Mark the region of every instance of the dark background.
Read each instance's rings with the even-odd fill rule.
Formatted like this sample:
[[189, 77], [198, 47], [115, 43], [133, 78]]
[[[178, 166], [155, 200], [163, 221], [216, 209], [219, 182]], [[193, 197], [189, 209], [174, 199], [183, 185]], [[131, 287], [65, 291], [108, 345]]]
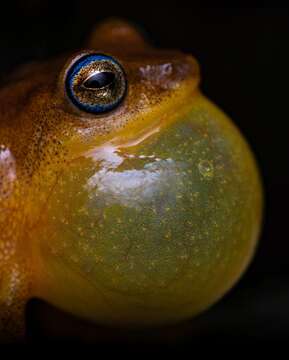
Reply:
[[15, 1], [2, 12], [0, 21], [1, 73], [4, 74], [23, 62], [53, 56], [65, 51], [79, 48], [95, 22], [109, 16], [121, 16], [142, 26], [155, 45], [164, 47], [177, 48], [194, 55], [200, 61], [202, 72], [202, 91], [230, 115], [249, 141], [258, 159], [264, 181], [266, 204], [264, 227], [257, 254], [244, 277], [223, 299], [209, 310], [192, 321], [175, 327], [138, 332], [124, 332], [101, 328], [82, 322], [45, 305], [38, 301], [33, 301], [29, 304], [27, 313], [28, 325], [28, 341], [32, 343], [49, 342], [91, 342], [104, 345], [112, 344], [134, 346], [145, 345], [149, 347], [166, 345], [187, 348], [199, 343], [236, 344], [280, 341], [285, 343], [289, 335], [289, 245], [288, 241], [289, 125], [289, 71], [289, 14], [288, 9], [264, 8], [200, 8], [194, 1], [194, 7], [188, 8], [171, 7], [167, 4], [157, 8], [141, 2], [134, 8], [122, 5], [117, 9], [110, 3], [107, 9], [98, 1], [76, 1], [52, 3], [47, 0], [37, 1]]

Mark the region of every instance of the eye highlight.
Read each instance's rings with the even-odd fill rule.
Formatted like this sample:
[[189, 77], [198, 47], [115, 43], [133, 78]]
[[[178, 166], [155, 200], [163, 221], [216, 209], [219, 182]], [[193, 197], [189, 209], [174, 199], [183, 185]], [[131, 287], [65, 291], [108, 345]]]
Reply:
[[116, 108], [124, 98], [127, 86], [125, 73], [122, 67], [115, 59], [110, 56], [102, 54], [87, 54], [80, 58], [72, 65], [67, 74], [65, 84], [67, 94], [72, 103], [81, 110], [89, 113], [98, 114], [104, 113], [112, 110]]
[[103, 71], [105, 72], [97, 72], [88, 77], [83, 84], [84, 87], [88, 89], [92, 89], [103, 88], [109, 86], [115, 79], [115, 75], [111, 72], [107, 72]]

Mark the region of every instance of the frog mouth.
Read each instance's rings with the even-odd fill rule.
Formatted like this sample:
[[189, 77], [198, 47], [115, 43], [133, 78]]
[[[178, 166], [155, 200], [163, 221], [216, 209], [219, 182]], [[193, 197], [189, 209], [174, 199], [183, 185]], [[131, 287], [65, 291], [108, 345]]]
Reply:
[[117, 137], [108, 142], [101, 145], [86, 152], [83, 156], [87, 158], [90, 158], [96, 161], [100, 161], [107, 167], [114, 167], [119, 165], [123, 162], [123, 158], [118, 154], [121, 149], [133, 147], [139, 145], [151, 136], [157, 133], [161, 130], [161, 126], [159, 125], [157, 126], [153, 126], [143, 130], [132, 138], [125, 141], [123, 141], [121, 137]]

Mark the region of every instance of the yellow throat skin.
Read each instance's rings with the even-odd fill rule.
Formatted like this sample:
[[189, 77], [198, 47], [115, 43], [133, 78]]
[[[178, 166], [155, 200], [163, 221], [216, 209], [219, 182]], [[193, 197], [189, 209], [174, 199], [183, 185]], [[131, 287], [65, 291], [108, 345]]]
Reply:
[[[255, 160], [247, 143], [228, 117], [199, 91], [199, 66], [194, 58], [176, 51], [158, 50], [145, 43], [139, 34], [127, 23], [113, 19], [99, 25], [88, 42], [87, 49], [49, 61], [24, 67], [9, 79], [0, 91], [0, 310], [0, 338], [7, 336], [23, 336], [25, 331], [24, 316], [26, 302], [33, 297], [40, 298], [70, 313], [97, 323], [123, 327], [141, 327], [173, 323], [195, 316], [223, 296], [240, 277], [248, 265], [256, 248], [262, 216], [262, 188]], [[108, 54], [119, 62], [125, 71], [127, 84], [127, 95], [117, 108], [105, 114], [97, 115], [80, 110], [69, 99], [64, 85], [70, 68], [82, 55], [93, 53]]]

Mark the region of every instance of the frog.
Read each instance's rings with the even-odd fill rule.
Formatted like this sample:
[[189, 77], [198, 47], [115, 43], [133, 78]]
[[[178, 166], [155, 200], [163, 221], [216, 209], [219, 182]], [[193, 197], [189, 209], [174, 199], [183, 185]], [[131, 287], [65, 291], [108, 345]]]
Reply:
[[135, 26], [125, 20], [112, 18], [97, 24], [82, 49], [40, 62], [23, 65], [1, 82], [0, 95], [0, 339], [25, 339], [25, 310], [29, 299], [40, 299], [68, 313], [91, 322], [116, 328], [145, 328], [178, 323], [194, 317], [214, 304], [228, 292], [246, 270], [255, 252], [261, 227], [263, 202], [262, 185], [257, 163], [250, 147], [232, 120], [200, 91], [200, 67], [194, 56], [175, 50], [154, 48]]

